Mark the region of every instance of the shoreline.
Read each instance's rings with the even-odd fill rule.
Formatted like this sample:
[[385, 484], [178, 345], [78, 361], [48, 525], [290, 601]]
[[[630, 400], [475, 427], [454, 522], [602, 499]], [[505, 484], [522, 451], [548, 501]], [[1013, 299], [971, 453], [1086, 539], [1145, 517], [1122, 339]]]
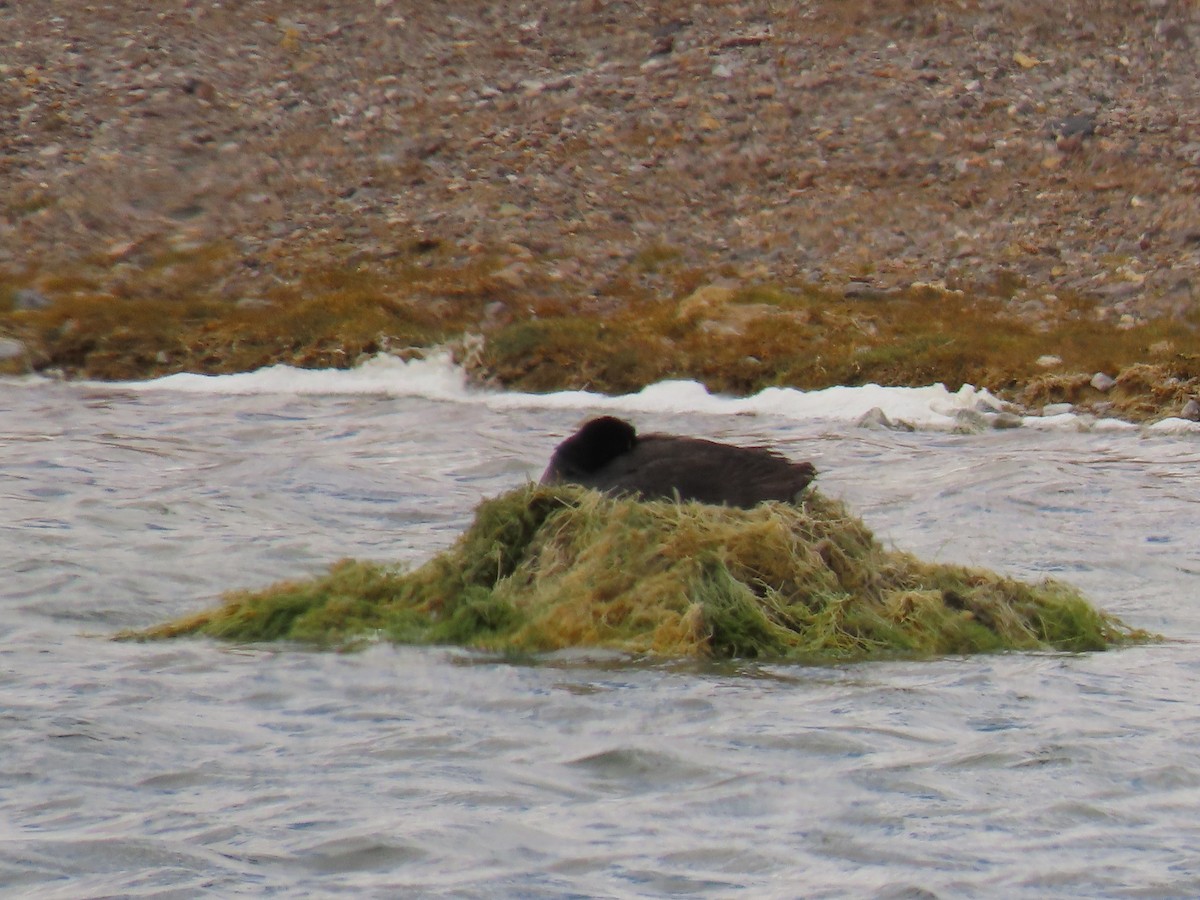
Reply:
[[874, 383], [809, 390], [773, 387], [743, 397], [713, 392], [697, 382], [672, 378], [626, 394], [606, 394], [584, 390], [524, 392], [481, 381], [459, 363], [461, 345], [444, 345], [397, 355], [382, 352], [361, 359], [350, 369], [302, 369], [280, 363], [253, 370], [220, 374], [205, 374], [183, 371], [147, 379], [108, 381], [70, 378], [57, 371], [0, 376], [0, 381], [28, 386], [60, 384], [84, 386], [90, 390], [161, 391], [183, 395], [377, 396], [519, 408], [561, 408], [563, 396], [571, 396], [571, 407], [633, 418], [689, 412], [701, 415], [769, 416], [792, 420], [820, 420], [860, 429], [906, 432], [925, 431], [970, 435], [1013, 429], [1176, 435], [1200, 434], [1200, 421], [1175, 415], [1149, 415], [1133, 419], [1064, 402], [1029, 409], [999, 398], [987, 388], [966, 384], [951, 392], [944, 384], [882, 386]]
[[187, 0], [154, 13], [128, 1], [80, 10], [39, 0], [0, 6], [0, 29], [19, 36], [0, 65], [0, 101], [15, 112], [0, 123], [0, 371], [53, 371], [99, 379], [148, 377], [173, 371], [243, 371], [273, 362], [345, 368], [364, 355], [461, 341], [466, 362], [479, 379], [529, 390], [585, 386], [616, 392], [677, 376], [740, 395], [771, 385], [980, 383], [1027, 410], [1065, 401], [1136, 421], [1193, 410], [1200, 396], [1200, 115], [1189, 99], [1200, 93], [1192, 49], [1200, 40], [1200, 6], [1184, 3], [1092, 3], [1085, 17], [1028, 0], [775, 4], [657, 4], [654, 9], [603, 0], [530, 11], [515, 0], [491, 0], [460, 16], [402, 0], [359, 0], [303, 11], [281, 0], [234, 6]]

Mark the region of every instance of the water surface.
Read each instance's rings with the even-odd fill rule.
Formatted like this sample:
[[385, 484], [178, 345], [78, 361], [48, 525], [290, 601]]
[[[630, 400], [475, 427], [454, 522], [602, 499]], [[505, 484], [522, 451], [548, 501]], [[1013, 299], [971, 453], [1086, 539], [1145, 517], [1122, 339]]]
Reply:
[[637, 412], [639, 426], [777, 445], [818, 465], [822, 490], [845, 498], [888, 542], [930, 558], [988, 566], [1024, 578], [1063, 577], [1131, 624], [1170, 634], [1170, 643], [1099, 654], [1027, 654], [821, 667], [633, 662], [604, 654], [570, 653], [518, 665], [452, 650], [376, 646], [355, 655], [189, 641], [142, 645], [108, 641], [114, 630], [153, 624], [211, 604], [221, 591], [314, 574], [341, 557], [420, 561], [453, 541], [479, 501], [538, 475], [553, 446], [585, 416], [579, 406], [397, 396], [157, 391], [9, 382], [0, 386], [0, 887], [44, 897], [323, 894], [480, 897], [1193, 896], [1200, 894], [1199, 548], [1195, 474], [1200, 448], [1196, 436], [1031, 428], [974, 436], [866, 431], [826, 418]]

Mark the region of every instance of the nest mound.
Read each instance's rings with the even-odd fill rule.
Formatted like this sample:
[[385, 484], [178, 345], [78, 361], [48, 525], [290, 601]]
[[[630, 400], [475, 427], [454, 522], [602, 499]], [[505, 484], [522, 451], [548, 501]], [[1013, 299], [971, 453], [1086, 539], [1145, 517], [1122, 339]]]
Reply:
[[1073, 588], [1051, 580], [1033, 586], [985, 570], [923, 562], [906, 553], [887, 549], [840, 503], [812, 490], [799, 505], [769, 503], [747, 510], [699, 504], [615, 498], [577, 487], [527, 486], [480, 504], [474, 522], [453, 547], [412, 571], [350, 560], [339, 562], [323, 577], [227, 595], [219, 607], [138, 633], [142, 639], [202, 635], [237, 641], [291, 640], [336, 647], [371, 638], [418, 644], [451, 644], [503, 653], [529, 653], [585, 646], [673, 657], [758, 658], [818, 662], [900, 656], [919, 657], [1010, 650], [1098, 650], [1151, 637], [1094, 608]]

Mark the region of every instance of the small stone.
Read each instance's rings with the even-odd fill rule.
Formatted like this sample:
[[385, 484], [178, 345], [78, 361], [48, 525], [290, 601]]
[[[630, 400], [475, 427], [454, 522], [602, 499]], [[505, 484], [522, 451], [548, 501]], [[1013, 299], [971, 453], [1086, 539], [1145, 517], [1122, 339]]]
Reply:
[[13, 310], [38, 310], [48, 308], [52, 302], [38, 290], [30, 288], [15, 290], [13, 297]]
[[983, 432], [988, 426], [988, 419], [984, 414], [972, 409], [961, 409], [955, 412], [955, 423], [951, 431], [956, 434], [977, 434]]
[[1060, 154], [1069, 155], [1076, 153], [1082, 148], [1083, 139], [1081, 135], [1075, 135], [1067, 137], [1058, 137], [1055, 141], [1056, 148]]
[[1156, 23], [1154, 31], [1156, 37], [1165, 43], [1185, 47], [1191, 46], [1187, 31], [1180, 22], [1163, 19]]
[[1054, 355], [1047, 354], [1041, 356], [1035, 361], [1037, 366], [1044, 368], [1052, 368], [1062, 365], [1063, 361], [1061, 357]]
[[1048, 122], [1046, 126], [1046, 132], [1049, 137], [1056, 140], [1063, 139], [1090, 137], [1095, 134], [1096, 122], [1093, 116], [1085, 114], [1068, 116]]
[[530, 268], [524, 263], [520, 262], [515, 262], [493, 273], [492, 278], [501, 285], [516, 291], [524, 289], [526, 285], [526, 276]]
[[1041, 61], [1020, 51], [1015, 51], [1012, 58], [1015, 62], [1023, 68], [1030, 69], [1039, 65]]
[[1001, 402], [989, 396], [983, 396], [976, 399], [974, 408], [977, 412], [991, 414], [999, 413], [1004, 411], [1003, 406]]
[[4, 338], [0, 338], [0, 362], [22, 358], [26, 353], [26, 348], [24, 343], [16, 339]]
[[651, 51], [651, 56], [663, 56], [668, 55], [674, 50], [675, 38], [673, 34], [667, 33], [656, 36]]
[[1193, 421], [1200, 421], [1200, 403], [1194, 398], [1190, 398], [1183, 407], [1180, 413], [1180, 417], [1186, 419]]
[[1074, 408], [1072, 404], [1068, 403], [1054, 403], [1044, 405], [1041, 413], [1043, 417], [1052, 417], [1067, 414], [1072, 412]]
[[105, 251], [107, 257], [112, 261], [117, 261], [125, 259], [132, 255], [138, 245], [136, 241], [126, 241], [114, 243], [108, 246]]
[[495, 324], [500, 322], [508, 316], [508, 305], [503, 301], [497, 300], [489, 303], [484, 307], [484, 315], [487, 322]]
[[891, 429], [891, 421], [880, 407], [873, 407], [861, 416], [856, 423], [856, 427], [874, 430]]
[[275, 304], [268, 300], [258, 297], [248, 296], [238, 299], [234, 304], [236, 308], [246, 310], [263, 309], [272, 308]]
[[1012, 429], [1022, 427], [1023, 423], [1022, 417], [1012, 412], [1002, 412], [995, 417], [991, 422], [993, 428], [999, 430]]
[[1103, 393], [1109, 391], [1116, 383], [1115, 379], [1103, 372], [1096, 372], [1090, 380], [1091, 387]]
[[216, 89], [211, 83], [203, 79], [195, 77], [189, 77], [183, 82], [182, 89], [184, 93], [191, 95], [204, 102], [211, 104], [216, 98]]
[[911, 432], [915, 430], [913, 425], [903, 420], [891, 420], [882, 409], [875, 406], [862, 415], [856, 423], [857, 427], [873, 430], [887, 430], [907, 432]]
[[978, 153], [991, 149], [993, 146], [993, 138], [986, 134], [979, 133], [967, 135], [964, 140], [965, 144], [969, 150]]
[[881, 300], [889, 296], [889, 291], [861, 282], [852, 282], [843, 289], [843, 297], [848, 300], [852, 299], [863, 300]]

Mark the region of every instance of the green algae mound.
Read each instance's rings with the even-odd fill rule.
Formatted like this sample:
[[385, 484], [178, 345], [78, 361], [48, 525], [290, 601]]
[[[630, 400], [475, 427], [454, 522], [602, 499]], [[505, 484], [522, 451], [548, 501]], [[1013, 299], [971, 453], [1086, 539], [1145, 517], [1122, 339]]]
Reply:
[[530, 485], [480, 504], [474, 522], [453, 547], [412, 571], [346, 559], [322, 577], [227, 595], [219, 607], [139, 633], [140, 639], [201, 635], [236, 641], [290, 640], [325, 646], [343, 646], [374, 637], [411, 644], [449, 644], [517, 655], [582, 646], [673, 657], [753, 658], [821, 662], [887, 657], [919, 657], [1010, 650], [1094, 651], [1151, 637], [1092, 607], [1077, 591], [1061, 583], [1026, 584], [984, 570], [922, 562], [911, 555], [887, 549], [842, 504], [811, 490], [799, 505], [771, 503], [749, 510], [665, 501], [647, 502], [616, 498], [572, 486], [548, 487]]

